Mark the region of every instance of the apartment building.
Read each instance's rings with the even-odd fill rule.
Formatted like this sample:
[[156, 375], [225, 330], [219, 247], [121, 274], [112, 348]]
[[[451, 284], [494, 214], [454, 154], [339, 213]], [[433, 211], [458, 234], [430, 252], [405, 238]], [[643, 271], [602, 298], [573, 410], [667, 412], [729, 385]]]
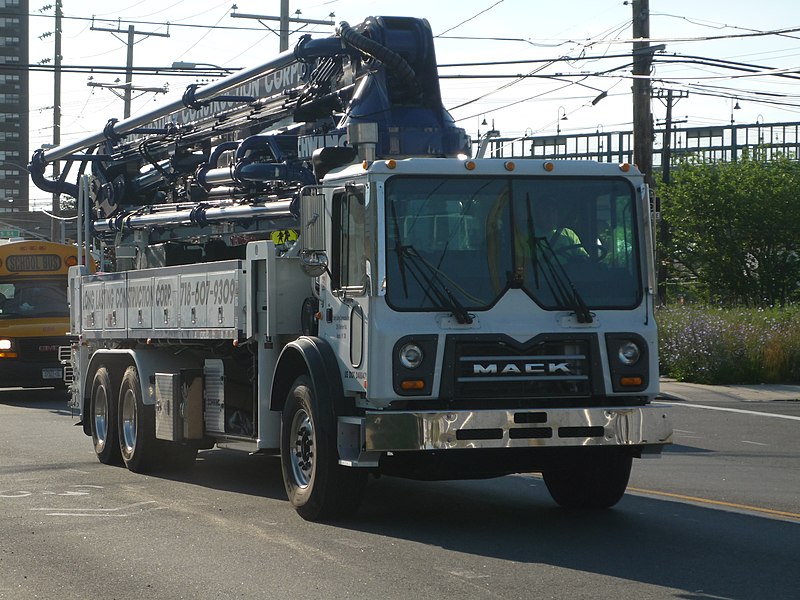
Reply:
[[28, 67], [29, 62], [28, 39], [28, 20], [29, 0], [0, 0], [0, 213], [27, 211], [29, 206], [29, 194], [28, 175], [24, 168], [29, 158], [29, 113], [28, 102], [29, 90]]

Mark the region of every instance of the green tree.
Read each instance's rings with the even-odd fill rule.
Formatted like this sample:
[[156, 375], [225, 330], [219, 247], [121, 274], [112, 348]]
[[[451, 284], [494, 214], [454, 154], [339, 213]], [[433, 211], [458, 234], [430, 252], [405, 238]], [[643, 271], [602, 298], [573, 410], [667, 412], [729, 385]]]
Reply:
[[699, 292], [705, 300], [726, 305], [764, 306], [781, 305], [800, 299], [800, 164], [785, 157], [778, 157], [768, 161], [746, 156], [736, 163], [703, 163], [696, 159], [686, 159], [675, 169], [671, 184], [661, 187], [662, 210], [672, 229], [670, 248], [663, 248], [673, 263], [673, 273], [683, 268], [696, 277]]

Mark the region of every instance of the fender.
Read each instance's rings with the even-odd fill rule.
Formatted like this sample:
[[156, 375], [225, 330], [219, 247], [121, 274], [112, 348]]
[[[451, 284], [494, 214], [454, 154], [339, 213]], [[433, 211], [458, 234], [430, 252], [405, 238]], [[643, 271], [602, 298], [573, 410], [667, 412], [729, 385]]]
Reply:
[[277, 363], [270, 394], [270, 410], [281, 411], [292, 384], [299, 375], [306, 373], [310, 376], [316, 397], [322, 406], [330, 406], [337, 415], [344, 397], [343, 387], [339, 371], [339, 365], [334, 352], [328, 342], [319, 337], [302, 336], [283, 347]]

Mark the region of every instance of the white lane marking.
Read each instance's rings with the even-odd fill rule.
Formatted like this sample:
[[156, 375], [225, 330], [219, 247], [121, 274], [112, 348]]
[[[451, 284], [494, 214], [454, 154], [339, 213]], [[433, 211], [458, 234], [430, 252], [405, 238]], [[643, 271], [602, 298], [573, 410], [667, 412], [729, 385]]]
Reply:
[[54, 512], [50, 513], [46, 513], [46, 516], [67, 517], [82, 517], [103, 518], [107, 518], [111, 517], [116, 518], [120, 518], [129, 517], [130, 515], [126, 513], [112, 514], [105, 514], [73, 512]]
[[[118, 507], [116, 508], [86, 508], [74, 509], [74, 510], [82, 512], [90, 512], [100, 514], [107, 514], [115, 512], [127, 510], [138, 507], [150, 504], [156, 504], [156, 501], [145, 501]], [[72, 510], [72, 509], [56, 508], [32, 508], [31, 511], [45, 511]]]
[[742, 440], [742, 443], [747, 444], [755, 445], [760, 446], [768, 446], [768, 444], [764, 443], [757, 442], [753, 441], [746, 440]]
[[21, 490], [22, 491], [4, 492], [0, 492], [0, 498], [20, 498], [30, 496], [32, 495], [32, 492]]
[[680, 407], [695, 408], [728, 412], [758, 416], [790, 420], [800, 421], [800, 416], [787, 415], [738, 409], [697, 404], [683, 403], [678, 404], [666, 402], [654, 402], [654, 404], [676, 407]]
[[[129, 517], [151, 511], [166, 510], [166, 506], [147, 508], [142, 510], [129, 512], [115, 513], [105, 512], [101, 513], [88, 511], [101, 510], [103, 509], [64, 509], [59, 512], [45, 512], [46, 516], [75, 517], [108, 518], [114, 518]], [[44, 510], [42, 509], [31, 509], [34, 510]], [[120, 509], [111, 509], [115, 511]]]

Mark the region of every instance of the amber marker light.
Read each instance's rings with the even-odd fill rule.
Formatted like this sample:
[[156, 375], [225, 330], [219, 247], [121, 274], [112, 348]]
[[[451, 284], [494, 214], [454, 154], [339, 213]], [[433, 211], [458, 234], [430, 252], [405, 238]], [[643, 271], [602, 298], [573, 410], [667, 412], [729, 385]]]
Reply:
[[363, 160], [362, 163], [362, 167], [364, 170], [368, 170], [370, 166], [370, 162], [366, 160]]
[[405, 391], [419, 390], [423, 390], [425, 386], [424, 380], [403, 380], [400, 385], [401, 389]]
[[68, 267], [75, 266], [79, 263], [76, 256], [69, 256], [65, 259], [65, 263]]
[[391, 169], [395, 169], [397, 164], [395, 159], [390, 159], [385, 161], [385, 164], [387, 168]]
[[619, 167], [621, 171], [626, 173], [630, 171], [631, 165], [628, 163], [621, 163], [619, 166]]
[[508, 171], [514, 171], [516, 164], [512, 161], [506, 161], [504, 164], [505, 169]]
[[464, 165], [467, 170], [471, 171], [475, 169], [476, 167], [476, 163], [471, 160], [467, 160], [469, 161], [465, 161]]
[[631, 376], [627, 377], [621, 377], [620, 384], [627, 387], [637, 387], [643, 385], [643, 378], [640, 376]]
[[554, 163], [548, 161], [543, 164], [544, 171], [551, 172], [554, 170]]

